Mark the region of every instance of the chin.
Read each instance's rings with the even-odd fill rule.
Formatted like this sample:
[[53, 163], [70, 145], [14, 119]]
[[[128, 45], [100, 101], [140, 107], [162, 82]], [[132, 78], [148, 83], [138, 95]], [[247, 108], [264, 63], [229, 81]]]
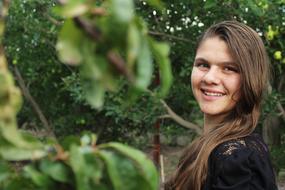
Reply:
[[210, 108], [201, 108], [201, 111], [205, 114], [211, 116], [217, 116], [224, 115], [229, 112], [231, 111], [227, 110], [222, 110]]

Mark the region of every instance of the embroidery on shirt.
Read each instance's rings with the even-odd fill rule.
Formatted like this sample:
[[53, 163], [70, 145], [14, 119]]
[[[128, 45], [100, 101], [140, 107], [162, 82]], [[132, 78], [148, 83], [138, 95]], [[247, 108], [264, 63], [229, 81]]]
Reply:
[[244, 140], [237, 140], [234, 142], [228, 142], [225, 147], [227, 149], [221, 154], [226, 155], [231, 155], [234, 151], [235, 150], [239, 148], [241, 146], [246, 146], [246, 144]]

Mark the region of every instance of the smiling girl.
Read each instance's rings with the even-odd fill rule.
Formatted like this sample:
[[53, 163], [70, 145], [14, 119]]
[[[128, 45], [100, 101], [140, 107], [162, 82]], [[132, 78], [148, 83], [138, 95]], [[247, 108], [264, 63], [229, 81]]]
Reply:
[[267, 147], [260, 136], [254, 132], [259, 119], [261, 103], [268, 85], [269, 71], [269, 61], [262, 40], [254, 30], [244, 24], [234, 21], [224, 21], [210, 27], [203, 35], [198, 44], [191, 77], [192, 90], [201, 110], [204, 114], [204, 131], [202, 135], [193, 142], [185, 152], [180, 161], [177, 169], [169, 181], [165, 184], [165, 190], [273, 190], [277, 189]]

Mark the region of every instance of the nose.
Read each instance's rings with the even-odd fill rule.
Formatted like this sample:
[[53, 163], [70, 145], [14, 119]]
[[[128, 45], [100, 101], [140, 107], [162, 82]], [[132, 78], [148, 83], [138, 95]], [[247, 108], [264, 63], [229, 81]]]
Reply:
[[204, 74], [204, 75], [202, 79], [204, 83], [205, 82], [207, 84], [215, 85], [219, 84], [221, 80], [220, 78], [221, 72], [220, 74], [218, 68], [212, 67]]

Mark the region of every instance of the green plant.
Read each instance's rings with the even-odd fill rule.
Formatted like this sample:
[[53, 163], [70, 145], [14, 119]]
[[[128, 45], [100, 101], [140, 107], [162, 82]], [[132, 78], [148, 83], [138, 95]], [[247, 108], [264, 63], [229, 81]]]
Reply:
[[[154, 68], [153, 61], [157, 63], [161, 81], [161, 87], [157, 94], [162, 98], [168, 93], [172, 80], [170, 62], [168, 58], [169, 50], [169, 46], [165, 43], [156, 41], [148, 35], [147, 25], [142, 18], [136, 16], [135, 9], [133, 1], [121, 0], [100, 1], [96, 2], [90, 1], [78, 1], [72, 0], [64, 3], [63, 7], [57, 7], [56, 12], [66, 19], [59, 34], [57, 46], [60, 60], [64, 63], [72, 65], [80, 65], [80, 74], [85, 96], [89, 104], [96, 108], [101, 108], [103, 104], [106, 91], [117, 91], [120, 86], [121, 77], [124, 76], [127, 80], [131, 99], [146, 91], [151, 83]], [[153, 3], [157, 1], [149, 1]]]
[[[1, 162], [1, 171], [0, 185], [1, 189], [6, 189], [10, 190], [17, 189], [52, 189], [56, 188], [65, 189], [77, 189], [82, 190], [95, 189], [150, 189], [154, 190], [158, 188], [158, 175], [155, 167], [151, 161], [141, 152], [122, 144], [116, 143], [109, 143], [96, 145], [96, 136], [92, 134], [86, 134], [82, 136], [79, 142], [74, 138], [64, 141], [65, 149], [52, 138], [49, 144], [44, 144], [33, 137], [17, 130], [16, 115], [21, 105], [21, 98], [19, 89], [15, 86], [13, 78], [11, 74], [8, 70], [3, 47], [0, 45], [0, 77], [1, 81], [0, 98], [1, 103], [0, 108], [2, 112], [0, 119], [0, 136], [1, 144], [0, 148]], [[9, 168], [5, 161], [32, 161], [32, 163], [25, 166], [22, 171], [17, 174]], [[8, 11], [9, 1], [0, 1], [4, 4], [1, 10], [0, 25], [1, 30], [0, 33], [1, 44], [3, 38], [4, 18]], [[169, 66], [167, 54], [164, 50], [161, 55], [160, 48], [152, 49], [157, 52], [158, 61], [162, 60], [162, 64]], [[86, 38], [83, 44], [86, 44], [85, 50], [90, 53], [94, 50], [92, 44]], [[66, 40], [65, 42], [60, 41], [59, 43], [66, 43], [68, 40], [73, 41], [68, 37], [73, 37], [66, 33], [64, 38], [60, 32], [60, 36]], [[111, 76], [112, 70], [102, 70], [102, 74]], [[97, 95], [92, 94], [92, 98], [87, 96], [92, 105], [94, 99], [98, 99]], [[165, 48], [168, 46], [159, 44], [152, 40], [153, 45]], [[119, 7], [112, 7], [123, 9], [119, 5], [117, 0], [109, 1]], [[72, 11], [74, 7], [68, 7], [77, 1], [69, 1], [73, 3], [66, 5], [67, 9]], [[71, 32], [79, 32], [74, 24]], [[99, 81], [83, 81], [92, 85]], [[148, 82], [150, 75], [143, 75]], [[167, 92], [167, 87], [164, 86], [163, 94]], [[71, 44], [65, 48], [75, 48]], [[90, 54], [88, 58], [92, 59], [94, 55]], [[72, 21], [67, 21], [69, 27], [70, 25]], [[80, 37], [85, 38], [86, 33]], [[146, 86], [139, 90], [145, 90]], [[95, 103], [95, 107], [101, 104]], [[169, 86], [169, 75], [167, 81]], [[111, 13], [116, 11], [111, 9]], [[170, 74], [168, 69], [166, 74]], [[73, 57], [74, 60], [79, 57]], [[92, 61], [88, 64], [94, 64]], [[67, 55], [72, 57], [72, 54]]]

